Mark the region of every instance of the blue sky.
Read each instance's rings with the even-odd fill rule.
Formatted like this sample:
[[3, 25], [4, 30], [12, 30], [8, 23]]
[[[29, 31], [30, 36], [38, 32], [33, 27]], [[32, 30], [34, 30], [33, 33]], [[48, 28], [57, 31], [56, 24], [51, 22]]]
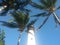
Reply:
[[[51, 15], [50, 17], [46, 23], [39, 31], [35, 33], [36, 43], [36, 45], [60, 45], [60, 27], [59, 25], [56, 29], [55, 24], [53, 17]], [[5, 45], [17, 45], [18, 35], [19, 37], [19, 32], [17, 30], [19, 29], [13, 29], [5, 27], [1, 25], [0, 24], [0, 28], [5, 31], [6, 34], [4, 35], [6, 36], [5, 41]], [[24, 31], [21, 39], [20, 45], [26, 45], [27, 43], [27, 33], [25, 32]], [[32, 15], [42, 12], [40, 10], [32, 8], [31, 6], [27, 7], [33, 11], [29, 14]], [[6, 20], [10, 19], [12, 18], [10, 16], [6, 16], [4, 17], [0, 17], [0, 20], [8, 21]], [[40, 17], [41, 20], [37, 21], [37, 22], [34, 26], [36, 30], [37, 27], [41, 22], [44, 18], [41, 19]], [[59, 10], [55, 12], [57, 13], [57, 14], [60, 18], [60, 10]], [[60, 0], [57, 0], [57, 4], [55, 5], [59, 6], [60, 4]], [[32, 0], [36, 2], [38, 1], [36, 0]], [[37, 23], [38, 23], [38, 24], [37, 25]]]

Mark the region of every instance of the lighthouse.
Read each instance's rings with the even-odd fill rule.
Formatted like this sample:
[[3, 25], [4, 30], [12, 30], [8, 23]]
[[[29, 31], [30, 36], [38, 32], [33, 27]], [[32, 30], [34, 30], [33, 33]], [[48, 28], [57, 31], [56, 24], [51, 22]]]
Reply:
[[28, 36], [27, 45], [36, 45], [35, 38], [34, 30], [34, 26], [32, 25], [31, 24], [28, 28]]

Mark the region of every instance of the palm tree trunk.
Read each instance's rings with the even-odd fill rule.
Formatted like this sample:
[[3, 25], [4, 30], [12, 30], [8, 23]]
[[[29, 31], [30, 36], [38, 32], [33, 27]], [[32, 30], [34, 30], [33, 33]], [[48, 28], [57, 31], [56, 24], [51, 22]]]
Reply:
[[22, 33], [21, 32], [18, 38], [18, 42], [17, 45], [20, 45], [20, 42]]
[[58, 16], [57, 16], [55, 12], [53, 12], [54, 17], [55, 17], [59, 24], [60, 24], [60, 20]]

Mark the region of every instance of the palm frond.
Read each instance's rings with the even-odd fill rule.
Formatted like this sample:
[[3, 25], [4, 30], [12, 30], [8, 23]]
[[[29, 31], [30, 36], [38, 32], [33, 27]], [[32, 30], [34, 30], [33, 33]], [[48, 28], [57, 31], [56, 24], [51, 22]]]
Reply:
[[30, 3], [31, 0], [24, 0], [26, 1], [22, 1], [21, 5], [22, 4], [25, 6]]
[[11, 23], [3, 21], [0, 21], [4, 27], [5, 26], [11, 28], [18, 28], [18, 24], [11, 22]]
[[38, 29], [42, 28], [42, 27], [46, 22], [48, 20], [49, 16], [47, 16], [47, 17], [43, 22], [38, 28]]
[[57, 1], [58, 0], [51, 0], [53, 6], [55, 6]]
[[[2, 0], [2, 2], [0, 3], [0, 6], [4, 6], [5, 5], [8, 7], [2, 10], [7, 10], [1, 14], [4, 14], [7, 13], [10, 10], [14, 9], [14, 10], [20, 9], [21, 11], [30, 11], [24, 8], [26, 5], [28, 5], [29, 2], [31, 2], [29, 0], [23, 0], [23, 1], [22, 0]], [[7, 11], [8, 10], [8, 11]]]
[[22, 19], [20, 19], [24, 17], [21, 17], [22, 15], [21, 11], [20, 13], [16, 12], [12, 12], [14, 13], [11, 13], [16, 22], [18, 22], [22, 23]]
[[55, 6], [57, 0], [47, 0], [47, 5], [48, 3], [49, 7], [51, 6]]
[[45, 9], [45, 6], [43, 6], [33, 2], [29, 3], [34, 7], [40, 9]]
[[18, 23], [25, 24], [23, 25], [27, 24], [28, 20], [29, 22], [29, 15], [28, 14], [24, 14], [19, 12], [16, 13], [20, 16], [19, 17], [20, 22]]
[[29, 14], [25, 14], [19, 11], [16, 12], [16, 11], [12, 13], [11, 13], [13, 17], [15, 20], [15, 21], [19, 26], [20, 30], [18, 31], [23, 32], [23, 30], [24, 30], [26, 26], [29, 21]]
[[18, 23], [22, 24], [26, 24], [29, 20], [29, 15], [25, 14], [24, 14], [21, 12], [15, 12], [13, 13], [12, 14], [12, 15]]
[[51, 12], [50, 12], [46, 15], [48, 15], [43, 22], [37, 29], [38, 30], [43, 27], [43, 26], [46, 22], [51, 14]]
[[30, 16], [33, 17], [40, 17], [41, 16], [42, 17], [49, 16], [45, 13], [47, 12], [44, 12], [36, 15]]
[[25, 15], [24, 25], [25, 24], [26, 25], [29, 21], [30, 18], [29, 15]]
[[47, 2], [47, 6], [48, 8], [51, 7], [52, 3], [51, 5], [51, 0], [46, 0]]
[[41, 4], [45, 6], [47, 6], [47, 4], [46, 0], [40, 0]]
[[21, 9], [26, 12], [31, 12], [31, 10], [27, 9], [23, 9], [25, 8]]

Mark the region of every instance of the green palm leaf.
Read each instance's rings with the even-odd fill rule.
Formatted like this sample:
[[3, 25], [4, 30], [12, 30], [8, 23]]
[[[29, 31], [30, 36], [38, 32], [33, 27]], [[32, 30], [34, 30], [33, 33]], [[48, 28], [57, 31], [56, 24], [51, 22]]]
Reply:
[[45, 13], [47, 12], [44, 12], [36, 15], [30, 16], [33, 17], [38, 17], [43, 16], [41, 17], [49, 16]]
[[15, 12], [15, 14], [13, 14], [13, 16], [17, 22], [24, 25], [24, 22], [26, 24], [29, 20], [29, 15], [21, 13], [22, 12]]
[[13, 17], [15, 20], [15, 21], [18, 25], [20, 30], [19, 31], [23, 32], [23, 30], [24, 30], [26, 26], [29, 21], [29, 14], [25, 14], [19, 11], [16, 12], [16, 11], [12, 13], [11, 13]]
[[47, 6], [47, 4], [46, 0], [40, 0], [41, 4], [45, 6]]
[[31, 0], [26, 0], [21, 3], [22, 4], [25, 6], [31, 2]]
[[[5, 12], [7, 13], [10, 10], [14, 9], [14, 10], [20, 9], [21, 11], [30, 11], [24, 8], [26, 5], [28, 5], [28, 3], [30, 2], [29, 0], [24, 0], [22, 1], [22, 0], [2, 0], [2, 2], [0, 3], [0, 6], [5, 6], [6, 4], [7, 8], [4, 9], [5, 12], [2, 12], [1, 16], [3, 14], [5, 14]], [[5, 10], [8, 10], [8, 11], [5, 11]]]
[[0, 30], [0, 45], [4, 45], [5, 43], [5, 39], [4, 41], [5, 35], [5, 34], [4, 30]]
[[34, 7], [35, 7], [39, 9], [46, 9], [45, 6], [37, 4], [38, 3], [31, 2], [30, 4]]
[[50, 16], [51, 14], [51, 12], [50, 12], [46, 15], [48, 15], [43, 22], [37, 29], [38, 30], [43, 27], [43, 26], [46, 22]]
[[55, 5], [57, 1], [58, 0], [51, 0], [51, 3], [54, 7]]
[[11, 28], [18, 28], [18, 25], [15, 23], [12, 22], [8, 23], [10, 22], [0, 21], [0, 22], [4, 24], [1, 25]]
[[42, 4], [39, 4], [32, 2], [31, 3], [32, 6], [37, 8], [40, 9], [49, 9], [50, 7], [54, 7], [56, 3], [56, 0], [40, 0], [40, 3]]
[[0, 41], [0, 45], [3, 45], [3, 41], [1, 39]]
[[21, 12], [20, 13], [16, 12], [12, 13], [11, 13], [13, 17], [17, 23], [21, 23], [22, 25], [23, 20], [23, 16]]
[[47, 16], [47, 17], [43, 22], [38, 28], [38, 29], [42, 28], [42, 27], [46, 22], [48, 20], [49, 16]]
[[47, 2], [48, 7], [51, 7], [52, 5], [52, 0], [46, 0]]
[[29, 15], [25, 15], [24, 25], [25, 24], [26, 25], [29, 21], [30, 17], [29, 19]]

